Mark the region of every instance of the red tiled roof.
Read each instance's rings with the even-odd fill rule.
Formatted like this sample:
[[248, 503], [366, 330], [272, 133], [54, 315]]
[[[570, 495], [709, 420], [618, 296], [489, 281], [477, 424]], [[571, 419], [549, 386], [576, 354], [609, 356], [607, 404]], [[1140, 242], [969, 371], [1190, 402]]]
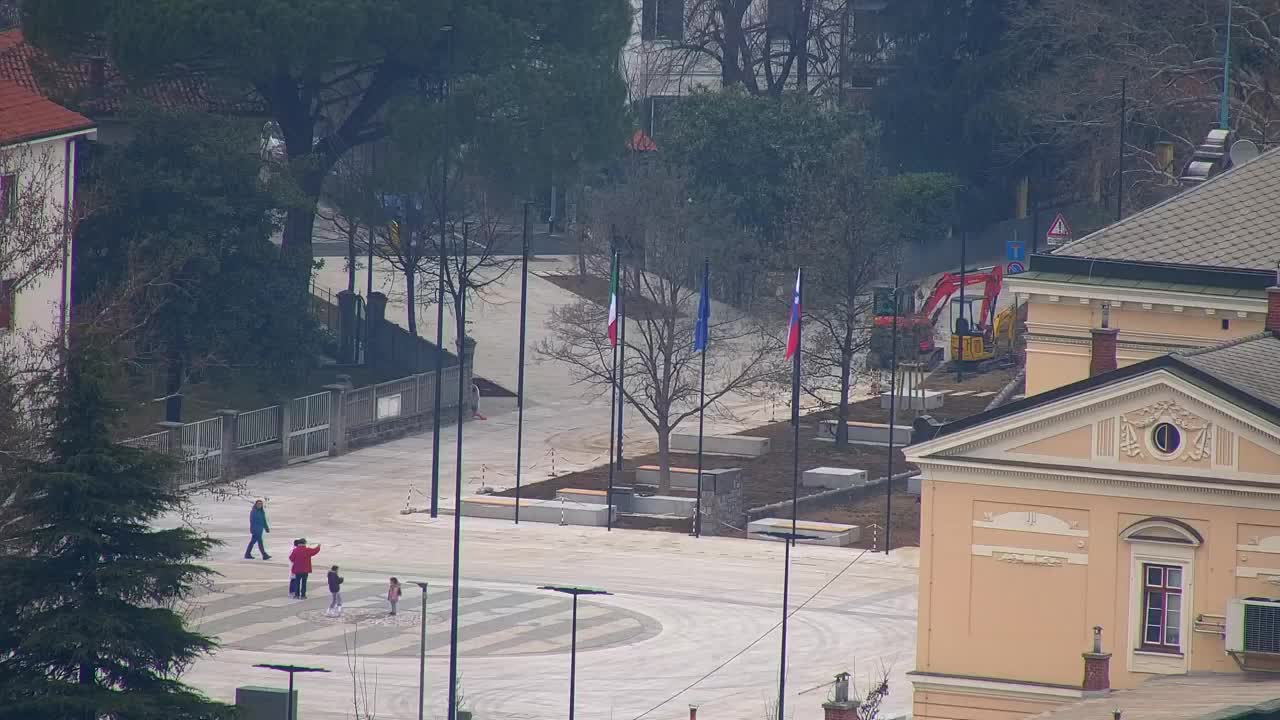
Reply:
[[168, 109], [186, 109], [223, 114], [244, 115], [265, 115], [265, 104], [254, 96], [239, 92], [220, 92], [208, 78], [198, 74], [158, 79], [142, 87], [130, 87], [114, 65], [107, 60], [100, 69], [102, 88], [93, 88], [93, 60], [87, 57], [56, 58], [24, 41], [20, 28], [0, 32], [0, 79], [9, 80], [44, 96], [74, 107], [92, 116], [113, 114], [120, 111], [129, 98], [142, 99]]
[[6, 80], [0, 80], [0, 146], [94, 128], [94, 123], [86, 117], [67, 109], [16, 83]]

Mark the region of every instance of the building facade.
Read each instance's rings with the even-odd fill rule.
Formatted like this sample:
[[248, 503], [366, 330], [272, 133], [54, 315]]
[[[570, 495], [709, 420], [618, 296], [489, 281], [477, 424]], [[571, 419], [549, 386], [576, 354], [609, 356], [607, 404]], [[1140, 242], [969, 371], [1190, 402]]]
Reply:
[[[1280, 602], [1244, 600], [1280, 598], [1280, 376], [1280, 288], [1271, 288], [1265, 331], [1204, 348], [1167, 354], [1082, 379], [940, 428], [924, 429], [925, 439], [907, 448], [906, 457], [922, 471], [921, 562], [914, 716], [922, 719], [1015, 720], [1116, 689], [1133, 689], [1154, 678], [1218, 672], [1229, 678], [1280, 667]], [[1089, 348], [1094, 356], [1117, 353], [1113, 332], [1098, 327]]]
[[52, 339], [64, 338], [70, 317], [72, 237], [75, 202], [76, 144], [95, 135], [93, 122], [12, 82], [0, 80], [0, 285], [0, 341], [11, 347], [45, 344]]
[[1266, 312], [1266, 288], [1274, 283], [1280, 252], [1273, 230], [1280, 222], [1280, 152], [1271, 151], [1245, 164], [1230, 169], [1163, 202], [1044, 255], [1033, 256], [1027, 273], [1006, 278], [1006, 287], [1027, 303], [1026, 394], [1032, 395], [1080, 380], [1089, 375], [1091, 330], [1102, 327], [1104, 311], [1110, 328], [1116, 330], [1116, 362], [1122, 367], [1180, 349], [1205, 346], [1259, 332]]

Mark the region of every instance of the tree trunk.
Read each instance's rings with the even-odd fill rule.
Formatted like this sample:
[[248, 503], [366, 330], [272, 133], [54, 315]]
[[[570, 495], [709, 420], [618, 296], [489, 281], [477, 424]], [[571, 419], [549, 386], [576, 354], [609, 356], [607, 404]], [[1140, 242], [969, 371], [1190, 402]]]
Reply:
[[578, 233], [578, 270], [580, 279], [585, 279], [587, 274], [586, 259], [586, 240], [583, 230]]
[[843, 342], [840, 348], [841, 356], [841, 369], [840, 392], [835, 442], [836, 446], [848, 446], [848, 427], [850, 380], [852, 365], [854, 325], [855, 317], [851, 307], [847, 305]]
[[348, 281], [347, 292], [355, 294], [356, 262], [356, 250], [355, 241], [358, 234], [359, 224], [353, 221], [349, 221], [347, 233], [348, 247], [347, 269], [348, 271]]
[[[93, 663], [89, 661], [83, 661], [79, 664], [78, 673], [78, 684], [86, 688], [85, 693], [89, 694], [96, 683], [96, 669]], [[82, 720], [96, 720], [97, 712], [93, 709], [86, 709], [81, 713]]]
[[672, 488], [670, 469], [670, 451], [669, 436], [671, 431], [666, 422], [661, 421], [657, 432], [658, 440], [659, 485], [658, 489], [659, 495], [670, 495]]
[[416, 298], [415, 275], [414, 269], [417, 263], [408, 263], [404, 272], [406, 287], [407, 320], [409, 332], [415, 337], [418, 335], [416, 321]]

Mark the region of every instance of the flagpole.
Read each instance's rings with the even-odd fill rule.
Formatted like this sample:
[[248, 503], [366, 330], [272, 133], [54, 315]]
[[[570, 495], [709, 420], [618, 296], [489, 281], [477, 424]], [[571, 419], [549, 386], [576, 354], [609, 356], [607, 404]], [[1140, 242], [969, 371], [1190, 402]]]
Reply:
[[459, 297], [457, 322], [459, 371], [458, 376], [458, 409], [457, 422], [454, 509], [452, 580], [451, 595], [451, 624], [449, 666], [448, 720], [455, 720], [457, 675], [458, 617], [460, 571], [460, 531], [462, 511], [461, 503], [463, 468], [463, 428], [465, 415], [464, 388], [464, 357], [466, 350], [465, 321], [467, 277], [468, 243], [468, 223], [463, 222], [461, 261], [458, 276]]
[[896, 414], [898, 347], [898, 315], [899, 271], [895, 268], [894, 291], [893, 301], [894, 307], [892, 330], [892, 347], [891, 370], [888, 450], [888, 459], [886, 483], [885, 549], [885, 554], [889, 555], [891, 524], [892, 485], [894, 458], [894, 436], [896, 429]]
[[[607, 514], [606, 512], [607, 530], [611, 533], [613, 509], [612, 496], [614, 484], [614, 460], [615, 424], [617, 420], [616, 406], [617, 396], [618, 347], [610, 338], [612, 361], [612, 367], [610, 375], [610, 394], [611, 398], [610, 415], [608, 470], [608, 485], [606, 501]], [[611, 282], [617, 273], [618, 254], [615, 249], [611, 262]]]
[[623, 428], [625, 404], [625, 347], [626, 325], [625, 291], [625, 272], [619, 252], [618, 261], [618, 272], [619, 276], [618, 287], [618, 335], [619, 339], [617, 347], [618, 360], [617, 441], [616, 448], [617, 452], [616, 465], [618, 471], [622, 471], [623, 461], [623, 441], [624, 437]]
[[709, 258], [704, 258], [704, 268], [698, 318], [695, 325], [695, 336], [701, 325], [701, 335], [695, 337], [695, 343], [701, 343], [701, 365], [700, 369], [699, 410], [697, 463], [697, 475], [694, 528], [694, 537], [700, 537], [702, 515], [701, 508], [703, 464], [703, 449], [705, 402], [705, 381], [707, 344], [709, 340], [709, 307], [705, 311], [701, 304], [705, 301], [709, 305]]
[[521, 296], [520, 313], [517, 404], [518, 409], [517, 446], [515, 477], [515, 505], [514, 516], [515, 524], [519, 523], [521, 484], [522, 441], [524, 394], [526, 333], [527, 297], [529, 245], [529, 219], [530, 201], [525, 201], [523, 207], [522, 252]]
[[785, 691], [786, 673], [790, 556], [791, 546], [796, 542], [798, 499], [800, 441], [800, 425], [799, 402], [800, 395], [801, 361], [802, 270], [798, 270], [795, 294], [793, 301], [795, 330], [795, 349], [793, 355], [792, 417], [793, 433], [793, 476], [792, 519], [791, 536], [785, 540], [784, 563], [783, 614], [781, 628], [781, 642], [777, 717], [781, 720], [785, 719]]

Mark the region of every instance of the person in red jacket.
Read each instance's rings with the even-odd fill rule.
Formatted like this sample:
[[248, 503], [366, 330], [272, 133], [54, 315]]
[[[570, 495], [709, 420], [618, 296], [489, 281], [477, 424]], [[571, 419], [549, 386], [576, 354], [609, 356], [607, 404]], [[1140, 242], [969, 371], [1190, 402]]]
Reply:
[[307, 576], [312, 572], [312, 557], [319, 553], [321, 547], [318, 543], [314, 548], [307, 547], [305, 537], [295, 541], [295, 545], [290, 554], [291, 570], [297, 581], [297, 598], [306, 599]]

